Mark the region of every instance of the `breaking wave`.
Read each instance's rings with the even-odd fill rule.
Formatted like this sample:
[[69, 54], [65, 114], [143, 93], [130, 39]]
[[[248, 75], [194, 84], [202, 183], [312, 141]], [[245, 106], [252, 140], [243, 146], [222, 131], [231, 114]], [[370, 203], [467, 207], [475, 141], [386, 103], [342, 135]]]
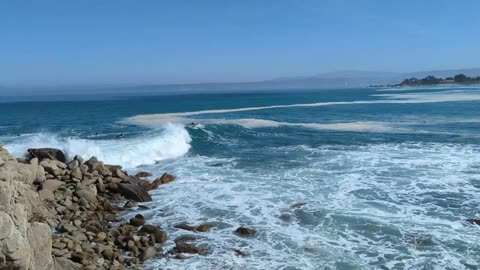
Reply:
[[70, 158], [77, 154], [85, 158], [95, 156], [106, 163], [123, 165], [126, 168], [132, 168], [141, 165], [152, 164], [157, 161], [179, 157], [184, 155], [189, 151], [191, 139], [187, 131], [183, 126], [176, 124], [166, 124], [161, 127], [139, 137], [103, 140], [93, 140], [77, 138], [61, 138], [60, 136], [48, 133], [41, 133], [31, 134], [7, 144], [4, 146], [15, 156], [24, 156], [28, 148], [51, 147], [61, 149]]

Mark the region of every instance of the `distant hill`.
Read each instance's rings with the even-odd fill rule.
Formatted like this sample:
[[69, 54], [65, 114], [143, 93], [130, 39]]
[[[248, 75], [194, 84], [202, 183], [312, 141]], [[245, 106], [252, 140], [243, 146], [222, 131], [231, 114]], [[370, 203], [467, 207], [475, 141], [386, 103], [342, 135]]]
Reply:
[[440, 77], [444, 78], [448, 77], [452, 77], [458, 74], [463, 74], [469, 77], [475, 77], [480, 76], [480, 68], [471, 68], [469, 69], [462, 69], [442, 70], [426, 71], [409, 73], [403, 74], [403, 79], [415, 77], [416, 78], [423, 78], [429, 76]]
[[392, 85], [385, 85], [390, 87], [405, 86], [422, 86], [435, 85], [456, 84], [465, 85], [480, 84], [480, 76], [474, 76], [470, 77], [463, 74], [458, 74], [454, 76], [450, 76], [443, 78], [438, 78], [434, 76], [429, 75], [423, 79], [419, 79], [415, 77], [403, 80], [401, 83]]
[[172, 94], [214, 92], [263, 91], [276, 90], [303, 89], [336, 88], [351, 88], [366, 87], [370, 85], [380, 85], [397, 84], [402, 81], [409, 78], [423, 78], [428, 76], [443, 77], [451, 77], [460, 73], [470, 77], [475, 77], [480, 76], [480, 68], [473, 68], [471, 69], [443, 70], [426, 71], [407, 73], [384, 72], [349, 70], [331, 72], [308, 76], [279, 78], [261, 81], [251, 82], [211, 83], [183, 84], [163, 84], [116, 87], [73, 87], [39, 88], [31, 87], [22, 89], [9, 87], [0, 88], [0, 93], [11, 97], [20, 96], [44, 96], [49, 95], [53, 96], [58, 95], [66, 96], [81, 95], [141, 95]]

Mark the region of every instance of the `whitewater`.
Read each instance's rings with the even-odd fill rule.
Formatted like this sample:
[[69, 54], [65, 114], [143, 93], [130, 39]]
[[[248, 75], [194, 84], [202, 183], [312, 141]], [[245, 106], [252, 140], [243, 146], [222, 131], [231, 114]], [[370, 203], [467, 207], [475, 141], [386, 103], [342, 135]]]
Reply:
[[[443, 86], [439, 87], [307, 90], [290, 92], [211, 94], [151, 97], [114, 98], [100, 101], [3, 103], [0, 109], [0, 139], [12, 154], [21, 157], [29, 147], [53, 147], [61, 149], [70, 157], [78, 154], [86, 158], [92, 156], [111, 164], [120, 164], [130, 172], [147, 171], [159, 175], [167, 171], [177, 176], [177, 181], [152, 192], [153, 201], [146, 204], [149, 208], [127, 213], [125, 217], [141, 213], [153, 224], [161, 225], [170, 234], [164, 250], [172, 248], [176, 237], [195, 234], [199, 245], [209, 251], [205, 256], [193, 256], [187, 260], [159, 258], [148, 261], [144, 269], [478, 269], [480, 265], [480, 228], [464, 220], [480, 217], [480, 87]], [[193, 224], [210, 223], [216, 226], [208, 233], [191, 233], [175, 229], [172, 225], [181, 222]], [[259, 234], [251, 239], [238, 237], [231, 232], [239, 226], [253, 227]], [[235, 256], [234, 248], [248, 253], [245, 257]], [[294, 203], [306, 203], [301, 208], [292, 208]]]

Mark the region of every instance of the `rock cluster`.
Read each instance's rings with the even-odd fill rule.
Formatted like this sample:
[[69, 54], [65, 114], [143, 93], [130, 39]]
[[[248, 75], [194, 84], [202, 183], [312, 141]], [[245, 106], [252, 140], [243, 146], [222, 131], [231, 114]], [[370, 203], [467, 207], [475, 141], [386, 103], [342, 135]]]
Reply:
[[[167, 241], [167, 235], [160, 227], [146, 224], [143, 215], [137, 215], [128, 222], [124, 222], [118, 213], [126, 209], [134, 207], [136, 202], [152, 201], [148, 191], [175, 179], [167, 173], [152, 182], [138, 178], [149, 174], [145, 173], [138, 176], [130, 176], [119, 166], [107, 165], [93, 157], [85, 161], [79, 155], [67, 164], [64, 154], [56, 149], [29, 149], [29, 158], [16, 160], [0, 145], [0, 266], [24, 269], [116, 269], [135, 268], [141, 262], [162, 254], [162, 249], [159, 245]], [[122, 206], [116, 204], [126, 199], [129, 200]]]
[[[63, 152], [55, 148], [28, 149], [29, 156], [25, 159], [14, 159], [0, 143], [0, 269], [44, 270], [51, 269], [59, 270], [76, 269], [134, 269], [148, 259], [159, 256], [168, 256], [175, 259], [184, 259], [189, 258], [184, 254], [197, 254], [204, 255], [208, 253], [204, 248], [195, 245], [195, 237], [185, 236], [174, 240], [176, 246], [164, 253], [162, 247], [168, 237], [161, 227], [148, 224], [143, 215], [138, 214], [127, 221], [118, 213], [133, 208], [139, 202], [145, 202], [153, 200], [148, 192], [174, 180], [174, 176], [166, 173], [151, 182], [141, 178], [153, 176], [147, 172], [141, 172], [132, 177], [118, 165], [107, 165], [93, 157], [86, 160], [77, 155], [71, 161], [67, 160]], [[210, 224], [189, 225], [182, 223], [173, 226], [174, 228], [200, 233], [209, 231], [214, 225]], [[248, 228], [240, 227], [235, 231], [236, 235], [253, 237], [256, 231]], [[247, 256], [242, 250], [234, 249], [236, 256]]]

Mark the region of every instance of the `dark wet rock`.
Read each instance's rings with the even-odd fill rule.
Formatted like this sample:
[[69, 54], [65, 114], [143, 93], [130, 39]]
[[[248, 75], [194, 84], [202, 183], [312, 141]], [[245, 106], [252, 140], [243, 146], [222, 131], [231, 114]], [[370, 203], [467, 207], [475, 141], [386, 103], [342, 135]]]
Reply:
[[137, 202], [143, 202], [152, 201], [152, 198], [144, 188], [131, 184], [120, 183], [118, 186], [118, 192], [126, 198]]
[[162, 182], [162, 184], [165, 184], [171, 182], [175, 180], [175, 177], [174, 176], [167, 173], [164, 173], [160, 178]]
[[195, 226], [191, 226], [187, 224], [177, 224], [173, 226], [176, 228], [177, 228], [190, 231], [195, 231], [196, 229], [196, 227]]
[[145, 224], [145, 220], [143, 216], [139, 214], [135, 216], [136, 217], [131, 218], [129, 222], [131, 226], [132, 225], [136, 227], [139, 227]]
[[176, 259], [183, 260], [188, 258], [187, 256], [181, 253], [177, 253], [179, 254], [176, 254], [174, 258]]
[[176, 228], [182, 229], [184, 230], [191, 231], [206, 232], [210, 230], [213, 226], [212, 224], [204, 224], [197, 226], [192, 226], [187, 224], [181, 223], [183, 224], [177, 224], [173, 226]]
[[220, 167], [224, 165], [223, 163], [211, 163], [213, 164], [209, 164], [208, 166], [213, 167]]
[[236, 229], [235, 232], [240, 235], [243, 236], [253, 237], [256, 233], [256, 231], [252, 229], [244, 227], [240, 227]]
[[176, 249], [181, 253], [187, 253], [200, 254], [204, 254], [205, 252], [205, 250], [199, 247], [194, 246], [193, 244], [189, 244], [185, 242], [179, 241], [177, 242], [176, 243]]
[[83, 252], [76, 252], [71, 255], [71, 261], [79, 263], [85, 266], [91, 264], [92, 262], [93, 256], [90, 254]]
[[142, 172], [144, 171], [137, 173], [135, 176], [139, 178], [144, 178], [152, 176], [152, 174], [148, 172]]
[[283, 221], [287, 222], [292, 220], [294, 216], [290, 213], [284, 213], [286, 212], [282, 213], [281, 213], [279, 217], [279, 219], [283, 220]]
[[466, 221], [472, 224], [479, 225], [480, 225], [480, 219], [467, 219]]
[[305, 204], [306, 206], [306, 203], [300, 202], [298, 203], [294, 203], [292, 206], [292, 208], [300, 208], [304, 206]]
[[131, 200], [129, 200], [125, 203], [124, 208], [129, 208], [127, 209], [132, 208], [135, 206], [135, 203]]
[[37, 158], [41, 161], [43, 159], [57, 160], [64, 163], [66, 160], [65, 155], [61, 150], [53, 148], [39, 148], [35, 149], [31, 147], [28, 151], [30, 158]]
[[209, 231], [213, 226], [212, 224], [204, 224], [200, 225], [196, 227], [196, 231], [205, 232]]
[[143, 226], [142, 227], [140, 230], [141, 233], [145, 233], [149, 234], [153, 233], [156, 229], [159, 229], [159, 227], [157, 226], [147, 224]]
[[173, 241], [176, 242], [191, 242], [196, 240], [196, 237], [195, 236], [185, 235], [183, 236], [178, 237]]
[[83, 269], [83, 266], [81, 264], [77, 263], [74, 262], [67, 258], [63, 257], [57, 257], [54, 259], [55, 265], [55, 269], [58, 270], [79, 270]]
[[239, 249], [234, 249], [235, 255], [242, 257], [246, 256], [246, 253], [242, 251]]
[[150, 235], [152, 236], [155, 243], [163, 243], [167, 241], [168, 237], [166, 233], [160, 227], [147, 224], [145, 225], [143, 225], [139, 232], [140, 235]]

